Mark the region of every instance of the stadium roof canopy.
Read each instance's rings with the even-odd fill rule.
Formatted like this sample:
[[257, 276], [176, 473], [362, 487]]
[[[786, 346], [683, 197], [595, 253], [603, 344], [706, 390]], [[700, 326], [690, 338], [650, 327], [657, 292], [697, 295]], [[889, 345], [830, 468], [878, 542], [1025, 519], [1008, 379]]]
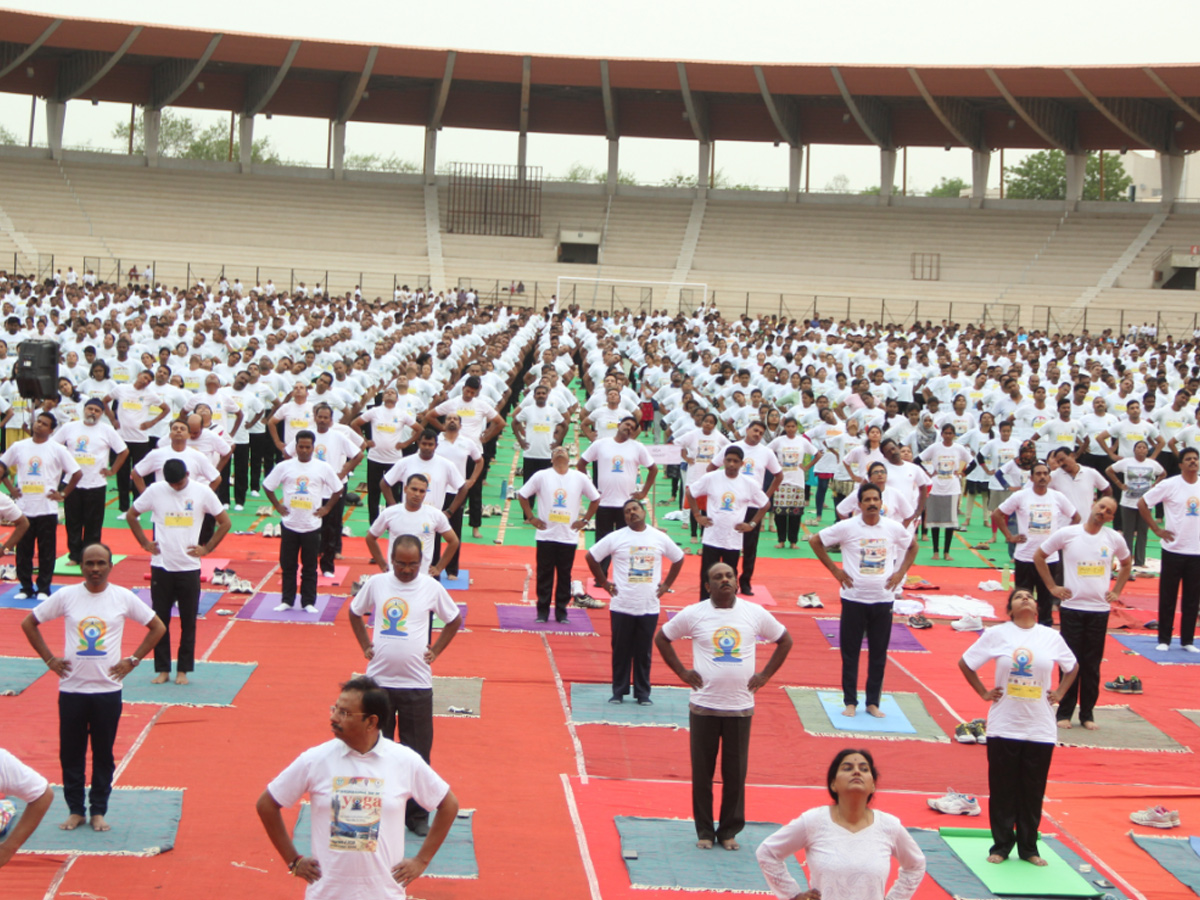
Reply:
[[968, 147], [980, 151], [1008, 148], [1057, 148], [1072, 152], [1129, 147], [1177, 154], [1200, 148], [1200, 65], [1049, 67], [797, 65], [531, 55], [345, 43], [69, 18], [0, 10], [0, 91], [63, 101], [75, 99], [130, 103], [157, 110], [167, 106], [309, 117], [327, 120], [618, 137], [846, 145]]

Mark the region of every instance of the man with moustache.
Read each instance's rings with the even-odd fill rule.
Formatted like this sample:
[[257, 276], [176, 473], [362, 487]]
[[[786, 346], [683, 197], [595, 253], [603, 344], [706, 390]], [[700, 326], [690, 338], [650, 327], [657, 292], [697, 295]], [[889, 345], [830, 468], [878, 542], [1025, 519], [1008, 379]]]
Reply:
[[[97, 397], [86, 402], [82, 421], [67, 423], [54, 434], [53, 440], [62, 445], [72, 454], [82, 473], [79, 483], [64, 502], [65, 525], [69, 565], [79, 567], [83, 547], [100, 542], [106, 501], [107, 478], [122, 467], [129, 455], [128, 444], [104, 418], [104, 402]], [[110, 466], [110, 452], [116, 453]]]

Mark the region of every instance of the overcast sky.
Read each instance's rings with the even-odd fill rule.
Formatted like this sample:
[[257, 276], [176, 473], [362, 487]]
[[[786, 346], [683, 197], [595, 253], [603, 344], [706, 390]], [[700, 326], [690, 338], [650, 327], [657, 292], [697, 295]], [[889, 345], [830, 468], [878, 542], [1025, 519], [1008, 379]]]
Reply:
[[[200, 3], [105, 0], [103, 18], [229, 31], [415, 46], [531, 53], [764, 62], [946, 65], [1015, 64], [1065, 65], [1195, 63], [1195, 1], [1151, 0], [1138, 4], [1103, 2], [1080, 3], [1010, 0], [1000, 3], [936, 0], [858, 0], [849, 4], [792, 0], [607, 0], [592, 4], [547, 0], [499, 3], [494, 0], [453, 0], [443, 3], [399, 3], [394, 0], [346, 0], [337, 4], [292, 0], [287, 5], [239, 0], [206, 0]], [[716, 146], [716, 165], [733, 181], [777, 188], [787, 183], [787, 148], [723, 141]], [[696, 169], [696, 148], [693, 142], [622, 139], [621, 168], [650, 183]], [[816, 146], [811, 156], [811, 187], [817, 191], [844, 174], [853, 190], [879, 183], [878, 153], [870, 148]], [[268, 136], [284, 158], [325, 165], [327, 123], [278, 116], [256, 121], [256, 136]], [[530, 134], [529, 161], [551, 175], [564, 173], [575, 161], [603, 170], [607, 159], [604, 139]], [[438, 160], [516, 163], [516, 134], [447, 129], [439, 135]], [[68, 105], [64, 140], [66, 144], [116, 148], [112, 126], [129, 118], [129, 107], [75, 101]], [[349, 124], [347, 152], [392, 154], [418, 162], [423, 154], [421, 128]], [[946, 176], [970, 179], [970, 151], [913, 148], [908, 159], [909, 191], [924, 191]], [[0, 0], [7, 8], [79, 17], [97, 17], [97, 4], [80, 0]], [[0, 93], [0, 122], [25, 140], [29, 131], [30, 99]], [[44, 117], [39, 109], [33, 140], [45, 144]], [[228, 115], [194, 112], [197, 120], [228, 122]], [[998, 181], [998, 163], [990, 170], [993, 187]]]

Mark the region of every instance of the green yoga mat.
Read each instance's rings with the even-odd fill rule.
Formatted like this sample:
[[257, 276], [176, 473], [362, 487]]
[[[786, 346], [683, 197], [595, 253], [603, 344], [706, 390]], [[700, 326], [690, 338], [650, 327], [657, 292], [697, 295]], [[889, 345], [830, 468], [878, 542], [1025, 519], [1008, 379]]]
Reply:
[[1002, 896], [1050, 898], [1098, 897], [1102, 893], [1086, 880], [1065, 861], [1044, 841], [1039, 842], [1040, 855], [1049, 863], [1044, 867], [1034, 866], [1019, 859], [1014, 855], [1001, 864], [988, 863], [987, 859], [992, 842], [991, 832], [985, 829], [941, 828], [939, 834], [961, 860], [983, 883], [993, 893]]

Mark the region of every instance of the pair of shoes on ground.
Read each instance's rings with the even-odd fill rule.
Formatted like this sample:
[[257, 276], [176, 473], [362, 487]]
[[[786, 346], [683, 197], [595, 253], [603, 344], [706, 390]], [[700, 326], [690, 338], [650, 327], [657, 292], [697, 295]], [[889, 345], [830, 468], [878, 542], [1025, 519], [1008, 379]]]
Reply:
[[797, 602], [799, 607], [804, 608], [824, 608], [824, 605], [815, 592], [809, 592], [800, 595]]
[[955, 738], [957, 742], [965, 744], [986, 744], [986, 719], [976, 719], [969, 722], [960, 723], [955, 729]]
[[[648, 697], [646, 698], [641, 698], [636, 700], [637, 705], [642, 706], [654, 706], [653, 701]], [[608, 702], [612, 704], [623, 704], [623, 696], [619, 695], [615, 695], [610, 698]]]
[[1127, 678], [1124, 676], [1119, 676], [1113, 681], [1105, 682], [1104, 686], [1106, 690], [1118, 693], [1131, 694], [1143, 694], [1143, 685], [1141, 679], [1136, 676]]
[[49, 598], [50, 594], [33, 590], [29, 591], [23, 589], [14, 595], [13, 599], [18, 600], [32, 600], [36, 602], [41, 602]]
[[910, 628], [921, 630], [933, 628], [933, 623], [922, 613], [918, 613], [908, 618], [907, 622]]
[[1154, 828], [1165, 829], [1179, 827], [1181, 823], [1178, 810], [1168, 810], [1164, 805], [1159, 805], [1136, 811], [1130, 814], [1129, 819], [1136, 824]]
[[[555, 621], [559, 624], [567, 624], [569, 620], [567, 614], [564, 612], [555, 614]], [[540, 624], [547, 624], [549, 621], [549, 616], [547, 615], [538, 614], [535, 619], [536, 622]]]
[[274, 515], [275, 511], [273, 506], [269, 504], [257, 507], [254, 513], [258, 516], [269, 516]]
[[[1181, 645], [1181, 649], [1187, 652], [1196, 653], [1200, 653], [1200, 647], [1198, 647], [1194, 644]], [[1158, 643], [1154, 649], [1158, 652], [1168, 652], [1170, 649], [1170, 643]]]
[[272, 538], [281, 537], [281, 524], [275, 523], [269, 523], [265, 525], [260, 533], [262, 537]]
[[[274, 607], [275, 612], [295, 611], [296, 607], [291, 604], [281, 602]], [[319, 611], [315, 603], [301, 606], [301, 611], [311, 614], [317, 614]]]
[[974, 632], [983, 630], [983, 625], [982, 620], [979, 616], [971, 615], [965, 615], [950, 624], [955, 631], [965, 632], [970, 631]]
[[927, 803], [930, 808], [943, 813], [952, 815], [979, 816], [982, 812], [976, 796], [963, 794], [956, 792], [949, 787], [946, 795], [936, 798], [927, 798]]

